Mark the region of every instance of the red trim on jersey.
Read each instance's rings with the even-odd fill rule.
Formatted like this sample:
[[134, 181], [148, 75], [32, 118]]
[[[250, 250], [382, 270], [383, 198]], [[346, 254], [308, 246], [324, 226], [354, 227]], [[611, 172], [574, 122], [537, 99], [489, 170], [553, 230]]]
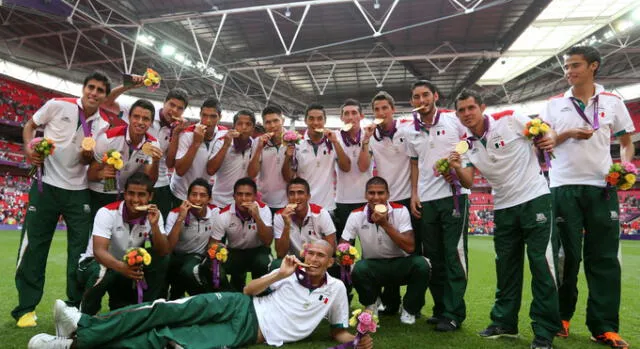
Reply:
[[395, 202], [389, 202], [390, 206], [394, 209], [400, 209], [406, 206], [403, 205]]
[[213, 209], [217, 208], [217, 206], [213, 204], [209, 204], [207, 205], [209, 209], [213, 210]]
[[316, 214], [320, 214], [322, 209], [322, 207], [318, 205], [314, 204], [310, 204], [310, 208], [312, 213]]
[[120, 126], [112, 128], [106, 131], [106, 134], [107, 138], [112, 138], [120, 136], [126, 136], [127, 125], [123, 125], [125, 126]]
[[189, 126], [182, 132], [193, 132], [195, 128], [196, 124], [193, 124]]
[[219, 131], [222, 130], [230, 130], [225, 126], [221, 125], [217, 125]]
[[77, 101], [79, 98], [61, 97], [59, 98], [54, 98], [54, 100], [59, 101], [70, 102], [68, 103], [76, 104], [77, 106]]
[[498, 120], [506, 116], [512, 116], [514, 115], [514, 111], [512, 110], [507, 110], [499, 112], [492, 114], [491, 113], [492, 118], [497, 121]]
[[364, 212], [365, 209], [367, 205], [364, 205], [364, 206], [357, 208], [353, 210], [352, 209], [352, 213], [359, 212]]
[[178, 213], [180, 212], [180, 207], [177, 207], [173, 209], [169, 212], [173, 212]]
[[261, 200], [256, 200], [256, 201], [260, 208], [264, 208], [266, 205], [265, 203], [260, 201]]
[[277, 214], [281, 215], [285, 208], [283, 208], [279, 210], [274, 213]]
[[149, 141], [154, 142], [152, 141], [157, 141], [157, 139], [150, 134], [149, 133], [145, 133], [146, 140]]
[[113, 211], [118, 210], [120, 205], [122, 202], [122, 200], [120, 201], [113, 202], [104, 206], [104, 208], [108, 208], [106, 209]]
[[561, 93], [559, 94], [548, 98], [548, 100], [562, 98], [564, 98], [564, 93]]
[[454, 113], [455, 111], [456, 110], [443, 109], [439, 109], [441, 112], [446, 113]]
[[401, 124], [404, 123], [414, 122], [412, 121], [414, 120], [405, 119], [401, 119], [399, 120]]
[[599, 94], [603, 95], [612, 96], [617, 98], [621, 100], [623, 99], [619, 96], [613, 93], [607, 92], [602, 92]]
[[230, 211], [231, 205], [227, 205], [227, 206], [220, 210], [220, 214], [224, 213], [228, 211]]

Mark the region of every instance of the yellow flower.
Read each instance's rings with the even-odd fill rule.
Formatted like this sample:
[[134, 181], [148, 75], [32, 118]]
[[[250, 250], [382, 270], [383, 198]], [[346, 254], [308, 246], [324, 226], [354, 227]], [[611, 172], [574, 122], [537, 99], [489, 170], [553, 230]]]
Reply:
[[620, 185], [619, 189], [622, 190], [627, 190], [632, 189], [630, 188], [634, 185], [631, 183], [625, 183], [621, 185]]
[[149, 79], [144, 79], [143, 84], [144, 82], [145, 87], [146, 85], [147, 87], [152, 85], [152, 81]]
[[550, 128], [548, 124], [544, 124], [544, 123], [540, 125], [540, 130], [542, 133], [546, 133], [550, 131]]
[[114, 151], [111, 153], [111, 157], [113, 157], [115, 159], [121, 159], [121, 155], [118, 151]]
[[353, 311], [352, 314], [355, 318], [356, 317], [362, 312], [362, 309], [357, 309]]
[[630, 173], [626, 175], [625, 174], [624, 179], [625, 179], [627, 183], [629, 183], [633, 185], [636, 181], [636, 176], [634, 174]]
[[107, 164], [110, 165], [115, 165], [115, 164], [117, 160], [111, 157], [110, 156], [107, 160]]
[[143, 261], [144, 265], [149, 265], [151, 262], [151, 258], [150, 254], [146, 253], [144, 254], [143, 255]]
[[533, 120], [532, 118], [531, 124], [534, 126], [539, 126], [543, 123], [542, 122], [539, 118], [534, 118]]
[[114, 167], [116, 170], [119, 170], [123, 168], [124, 164], [122, 160], [116, 160], [116, 164], [115, 162]]
[[219, 252], [217, 253], [216, 254], [216, 259], [219, 259], [217, 260], [222, 261], [224, 259], [224, 255], [220, 252]]
[[356, 327], [358, 322], [355, 316], [351, 318], [350, 318], [349, 322], [349, 326], [352, 327]]
[[535, 126], [533, 126], [529, 128], [529, 133], [534, 136], [535, 136], [539, 135], [540, 131], [540, 128]]
[[351, 254], [352, 255], [356, 255], [358, 252], [356, 248], [352, 246], [351, 246], [348, 251], [350, 255]]

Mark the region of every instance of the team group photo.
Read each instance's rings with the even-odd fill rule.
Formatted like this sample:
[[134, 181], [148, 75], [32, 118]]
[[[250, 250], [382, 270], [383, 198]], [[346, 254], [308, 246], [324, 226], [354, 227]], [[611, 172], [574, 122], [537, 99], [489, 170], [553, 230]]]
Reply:
[[208, 1], [0, 0], [4, 49], [0, 48], [0, 241], [2, 248], [2, 348], [56, 349], [107, 348], [417, 348], [629, 348], [639, 343], [640, 203], [636, 125], [640, 126], [640, 6], [633, 1], [551, 0], [419, 0]]

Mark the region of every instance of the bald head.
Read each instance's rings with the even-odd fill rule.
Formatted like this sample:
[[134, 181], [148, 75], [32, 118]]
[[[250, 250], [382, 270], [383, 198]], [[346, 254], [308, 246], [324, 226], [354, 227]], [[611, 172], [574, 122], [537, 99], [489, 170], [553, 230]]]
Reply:
[[330, 243], [325, 240], [319, 239], [309, 243], [309, 246], [313, 246], [318, 247], [324, 249], [327, 254], [329, 257], [333, 256], [334, 252], [334, 248]]

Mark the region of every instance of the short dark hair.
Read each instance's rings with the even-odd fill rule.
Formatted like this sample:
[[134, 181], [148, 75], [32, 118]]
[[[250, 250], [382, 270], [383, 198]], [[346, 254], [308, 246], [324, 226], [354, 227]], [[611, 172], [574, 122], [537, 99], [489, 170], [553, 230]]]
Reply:
[[247, 185], [252, 187], [254, 193], [257, 193], [257, 185], [253, 179], [249, 177], [244, 177], [242, 178], [241, 178], [235, 182], [233, 190], [234, 194], [238, 191], [237, 190], [240, 186]]
[[222, 114], [222, 109], [220, 103], [216, 98], [211, 97], [206, 99], [203, 103], [201, 107], [201, 111], [204, 108], [215, 108], [221, 118]]
[[184, 104], [185, 109], [188, 105], [189, 100], [188, 99], [188, 92], [185, 90], [181, 88], [174, 88], [170, 90], [165, 99], [165, 102], [171, 99], [176, 99], [182, 101]]
[[362, 107], [359, 101], [355, 99], [350, 98], [345, 100], [340, 108], [342, 114], [346, 106], [356, 106], [359, 113], [362, 114]]
[[145, 185], [147, 193], [154, 194], [154, 181], [146, 174], [142, 172], [136, 172], [128, 178], [125, 184], [125, 191], [128, 189], [129, 185]]
[[105, 85], [106, 94], [109, 95], [111, 91], [111, 82], [108, 76], [102, 72], [100, 71], [95, 71], [85, 77], [83, 83], [83, 88], [87, 86], [88, 82], [91, 80], [96, 80], [104, 83]]
[[384, 185], [386, 191], [389, 193], [389, 189], [387, 181], [383, 178], [379, 176], [373, 176], [366, 182], [366, 186], [365, 187], [367, 191], [371, 185]]
[[155, 115], [155, 108], [153, 104], [148, 100], [144, 99], [137, 99], [131, 106], [129, 110], [129, 115], [130, 117], [132, 113], [135, 108], [139, 107], [150, 111], [152, 120], [153, 122]]
[[197, 178], [189, 185], [187, 195], [190, 195], [194, 186], [200, 186], [206, 188], [206, 192], [210, 198], [212, 194], [212, 190], [211, 186], [208, 181], [202, 178]]
[[272, 114], [277, 114], [280, 116], [282, 116], [282, 110], [278, 107], [273, 105], [265, 107], [262, 111], [262, 117], [264, 118], [265, 115]]
[[412, 84], [411, 91], [412, 94], [416, 87], [422, 86], [427, 88], [434, 94], [438, 93], [439, 94], [440, 94], [436, 86], [431, 82], [427, 80], [417, 80]]
[[594, 62], [598, 62], [598, 67], [594, 72], [594, 78], [597, 73], [602, 63], [602, 58], [600, 52], [595, 48], [591, 46], [573, 46], [568, 49], [564, 54], [566, 56], [577, 55], [581, 55], [584, 57], [588, 64], [590, 64]]
[[384, 100], [388, 101], [391, 107], [395, 107], [395, 101], [393, 97], [388, 93], [385, 91], [379, 91], [373, 98], [371, 102], [372, 109], [374, 107], [374, 103], [377, 101]]
[[240, 116], [249, 116], [251, 121], [254, 126], [256, 125], [256, 118], [254, 113], [248, 110], [240, 110], [234, 115], [233, 120], [233, 125], [234, 127]]
[[322, 111], [323, 116], [326, 121], [326, 113], [324, 108], [325, 107], [320, 104], [314, 103], [310, 104], [309, 104], [305, 110], [305, 120], [307, 119], [309, 111], [314, 110], [318, 110]]
[[296, 177], [287, 183], [287, 193], [292, 185], [296, 184], [303, 185], [308, 195], [309, 193], [310, 195], [310, 186], [308, 182], [303, 178], [299, 177]]
[[465, 89], [456, 97], [455, 104], [456, 110], [457, 108], [458, 101], [460, 101], [465, 100], [469, 98], [474, 98], [475, 102], [479, 105], [480, 105], [484, 104], [484, 100], [482, 96], [477, 92], [473, 90], [469, 90]]

